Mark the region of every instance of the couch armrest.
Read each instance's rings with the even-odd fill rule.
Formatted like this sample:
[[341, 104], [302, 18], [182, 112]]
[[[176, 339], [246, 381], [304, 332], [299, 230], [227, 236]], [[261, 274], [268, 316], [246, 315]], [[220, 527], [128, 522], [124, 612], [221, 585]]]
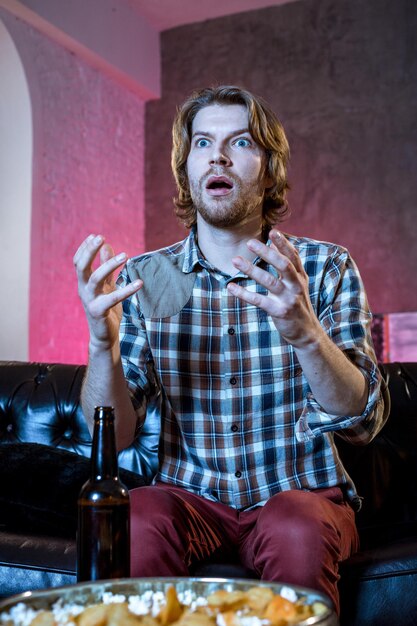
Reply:
[[[79, 402], [82, 383], [86, 369], [86, 365], [76, 365], [28, 362], [0, 361], [0, 442], [5, 443], [28, 442], [42, 444], [76, 453], [88, 457], [91, 453], [91, 437]], [[119, 458], [120, 467], [133, 471], [145, 477], [148, 482], [152, 479], [157, 467], [157, 453], [159, 438], [159, 422], [151, 411], [140, 434], [130, 447], [120, 453]]]

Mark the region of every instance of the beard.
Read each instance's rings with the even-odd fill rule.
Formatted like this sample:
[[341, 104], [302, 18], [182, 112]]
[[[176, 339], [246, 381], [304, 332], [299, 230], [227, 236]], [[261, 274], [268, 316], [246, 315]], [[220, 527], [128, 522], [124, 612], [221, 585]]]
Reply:
[[206, 177], [198, 181], [189, 180], [190, 190], [191, 195], [195, 209], [201, 216], [207, 224], [219, 228], [226, 228], [244, 224], [258, 212], [261, 219], [264, 193], [258, 181], [243, 184], [240, 180], [233, 177], [228, 172], [227, 176], [233, 180], [233, 191], [230, 195], [224, 196], [204, 196]]

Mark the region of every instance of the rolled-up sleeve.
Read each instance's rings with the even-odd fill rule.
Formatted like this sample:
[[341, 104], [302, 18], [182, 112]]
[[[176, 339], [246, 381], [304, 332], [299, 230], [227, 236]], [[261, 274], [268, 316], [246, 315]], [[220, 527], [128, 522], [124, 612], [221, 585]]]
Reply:
[[381, 429], [386, 419], [387, 409], [381, 384], [383, 382], [374, 351], [371, 335], [371, 316], [363, 283], [356, 265], [346, 250], [339, 247], [327, 261], [322, 277], [320, 288], [311, 285], [312, 293], [317, 295], [313, 302], [321, 325], [332, 340], [360, 370], [367, 381], [368, 389], [368, 399], [362, 415], [351, 415], [343, 416], [330, 414], [324, 411], [311, 392], [307, 393], [302, 413], [296, 425], [296, 436], [298, 441], [304, 442], [331, 431], [357, 445], [367, 444]]

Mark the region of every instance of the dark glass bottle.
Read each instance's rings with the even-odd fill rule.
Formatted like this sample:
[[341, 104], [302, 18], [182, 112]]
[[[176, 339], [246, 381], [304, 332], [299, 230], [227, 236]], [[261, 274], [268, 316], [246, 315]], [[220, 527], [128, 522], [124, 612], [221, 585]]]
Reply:
[[114, 425], [114, 411], [112, 407], [97, 407], [95, 410], [90, 479], [83, 485], [78, 498], [77, 563], [77, 578], [78, 582], [130, 577], [130, 502], [128, 490], [119, 480]]

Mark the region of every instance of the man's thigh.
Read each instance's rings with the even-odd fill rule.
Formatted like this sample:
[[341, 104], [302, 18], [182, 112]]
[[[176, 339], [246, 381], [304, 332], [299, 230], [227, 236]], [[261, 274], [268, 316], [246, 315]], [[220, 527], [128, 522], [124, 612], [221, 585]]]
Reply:
[[211, 501], [174, 486], [159, 483], [153, 486], [139, 488], [131, 491], [131, 513], [132, 559], [136, 575], [148, 570], [154, 564], [158, 570], [157, 575], [184, 575], [186, 568], [192, 568], [196, 563], [211, 559], [216, 552], [225, 555], [236, 551], [236, 512], [228, 506]]

